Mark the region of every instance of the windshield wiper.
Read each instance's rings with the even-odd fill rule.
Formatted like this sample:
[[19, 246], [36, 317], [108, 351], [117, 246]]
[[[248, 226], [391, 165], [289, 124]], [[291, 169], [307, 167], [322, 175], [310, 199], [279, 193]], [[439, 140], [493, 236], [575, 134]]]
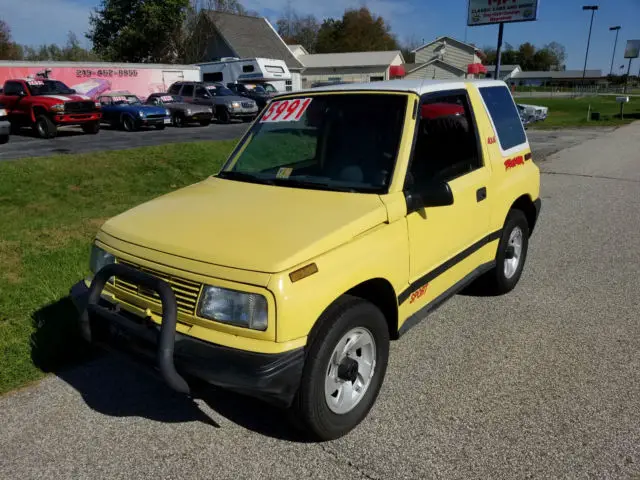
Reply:
[[347, 192], [369, 191], [368, 189], [350, 186], [334, 185], [324, 182], [318, 182], [293, 178], [275, 178], [273, 180], [276, 185], [287, 186], [320, 190]]
[[237, 180], [252, 183], [265, 184], [272, 185], [274, 184], [273, 180], [257, 177], [251, 174], [240, 172], [227, 170], [219, 172], [216, 176], [220, 178], [232, 180]]

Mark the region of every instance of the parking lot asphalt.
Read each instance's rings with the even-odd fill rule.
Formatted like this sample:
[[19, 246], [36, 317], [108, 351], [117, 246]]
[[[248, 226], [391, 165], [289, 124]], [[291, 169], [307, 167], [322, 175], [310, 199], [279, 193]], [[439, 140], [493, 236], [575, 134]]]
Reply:
[[58, 136], [54, 139], [38, 139], [30, 129], [24, 129], [18, 134], [11, 136], [9, 143], [0, 146], [0, 161], [21, 158], [62, 154], [85, 153], [95, 151], [116, 150], [170, 143], [206, 140], [222, 140], [238, 138], [247, 130], [247, 124], [242, 123], [212, 124], [207, 127], [202, 127], [198, 125], [191, 125], [180, 128], [168, 127], [161, 131], [153, 129], [146, 129], [135, 132], [126, 132], [112, 129], [105, 125], [97, 135], [85, 135], [79, 127], [70, 127], [59, 130]]
[[0, 398], [0, 479], [48, 478], [140, 478], [291, 479], [544, 478], [638, 478], [640, 474], [640, 279], [640, 231], [637, 227], [640, 204], [640, 171], [636, 147], [640, 144], [640, 122], [558, 152], [541, 165], [543, 211], [532, 239], [523, 278], [513, 293], [499, 297], [456, 296], [391, 346], [390, 364], [379, 399], [366, 420], [347, 437], [323, 444], [303, 443], [287, 425], [279, 411], [252, 400], [223, 392], [210, 392], [207, 398], [193, 401], [172, 392], [145, 370], [109, 353], [88, 364], [49, 377], [39, 383]]

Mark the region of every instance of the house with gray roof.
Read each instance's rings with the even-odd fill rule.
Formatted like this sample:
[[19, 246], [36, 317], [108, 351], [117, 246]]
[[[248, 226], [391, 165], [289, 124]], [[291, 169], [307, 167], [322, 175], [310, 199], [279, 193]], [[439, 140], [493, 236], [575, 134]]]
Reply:
[[415, 56], [415, 63], [405, 67], [406, 71], [406, 78], [415, 79], [453, 79], [464, 78], [469, 74], [476, 74], [477, 70], [471, 67], [481, 65], [484, 53], [476, 47], [448, 36], [442, 36], [417, 48], [412, 52]]

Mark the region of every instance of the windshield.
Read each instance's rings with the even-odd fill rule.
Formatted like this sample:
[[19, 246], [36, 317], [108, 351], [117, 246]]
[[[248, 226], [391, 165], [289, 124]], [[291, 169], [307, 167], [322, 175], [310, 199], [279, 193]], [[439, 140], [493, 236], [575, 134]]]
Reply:
[[218, 96], [235, 96], [236, 94], [228, 88], [224, 86], [214, 85], [207, 85], [206, 87], [209, 92], [213, 95]]
[[261, 94], [265, 94], [266, 90], [260, 85], [250, 84], [246, 84], [245, 86], [248, 91], [257, 93]]
[[114, 105], [133, 104], [139, 104], [141, 103], [138, 97], [137, 97], [133, 95], [124, 95], [122, 96], [116, 96], [112, 97], [112, 101]]
[[74, 92], [62, 82], [55, 80], [27, 80], [27, 82], [31, 95], [36, 95], [67, 94], [71, 94]]
[[248, 136], [223, 168], [220, 177], [260, 183], [270, 183], [290, 187], [384, 193], [388, 188], [394, 167], [403, 127], [408, 96], [400, 94], [329, 94], [304, 97], [293, 97], [273, 102], [255, 123]]
[[264, 83], [263, 86], [266, 92], [271, 93], [277, 93], [277, 91], [274, 86], [268, 83]]
[[173, 103], [183, 103], [183, 99], [181, 96], [175, 95], [163, 95], [159, 97], [155, 97], [160, 99], [162, 103], [166, 104]]

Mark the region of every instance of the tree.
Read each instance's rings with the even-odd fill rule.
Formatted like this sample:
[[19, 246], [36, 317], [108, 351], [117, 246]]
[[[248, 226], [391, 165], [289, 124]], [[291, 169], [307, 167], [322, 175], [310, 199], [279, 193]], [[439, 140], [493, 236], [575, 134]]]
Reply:
[[289, 3], [282, 16], [277, 20], [276, 25], [279, 34], [287, 44], [300, 44], [310, 53], [315, 53], [320, 25], [318, 21], [313, 15], [301, 16], [293, 9]]
[[554, 60], [554, 64], [552, 65], [552, 69], [559, 70], [566, 70], [566, 62], [567, 58], [566, 51], [565, 47], [557, 42], [554, 41], [546, 45], [544, 49], [548, 50]]
[[173, 62], [177, 57], [182, 26], [190, 0], [164, 0], [160, 2], [153, 0], [101, 0], [101, 4], [90, 16], [90, 30], [86, 37], [93, 42], [95, 52], [106, 60], [130, 62]]
[[415, 53], [412, 52], [422, 45], [415, 35], [413, 35], [406, 40], [403, 44], [401, 48], [402, 55], [406, 63], [415, 63]]
[[368, 8], [363, 8], [346, 10], [341, 20], [328, 19], [323, 22], [318, 33], [318, 40], [316, 48], [318, 53], [348, 52], [359, 51], [382, 51], [399, 49], [398, 43], [389, 26], [383, 18], [379, 16], [372, 15]]
[[6, 22], [0, 20], [0, 60], [17, 60], [22, 59], [23, 54], [21, 46], [12, 41], [10, 28]]

